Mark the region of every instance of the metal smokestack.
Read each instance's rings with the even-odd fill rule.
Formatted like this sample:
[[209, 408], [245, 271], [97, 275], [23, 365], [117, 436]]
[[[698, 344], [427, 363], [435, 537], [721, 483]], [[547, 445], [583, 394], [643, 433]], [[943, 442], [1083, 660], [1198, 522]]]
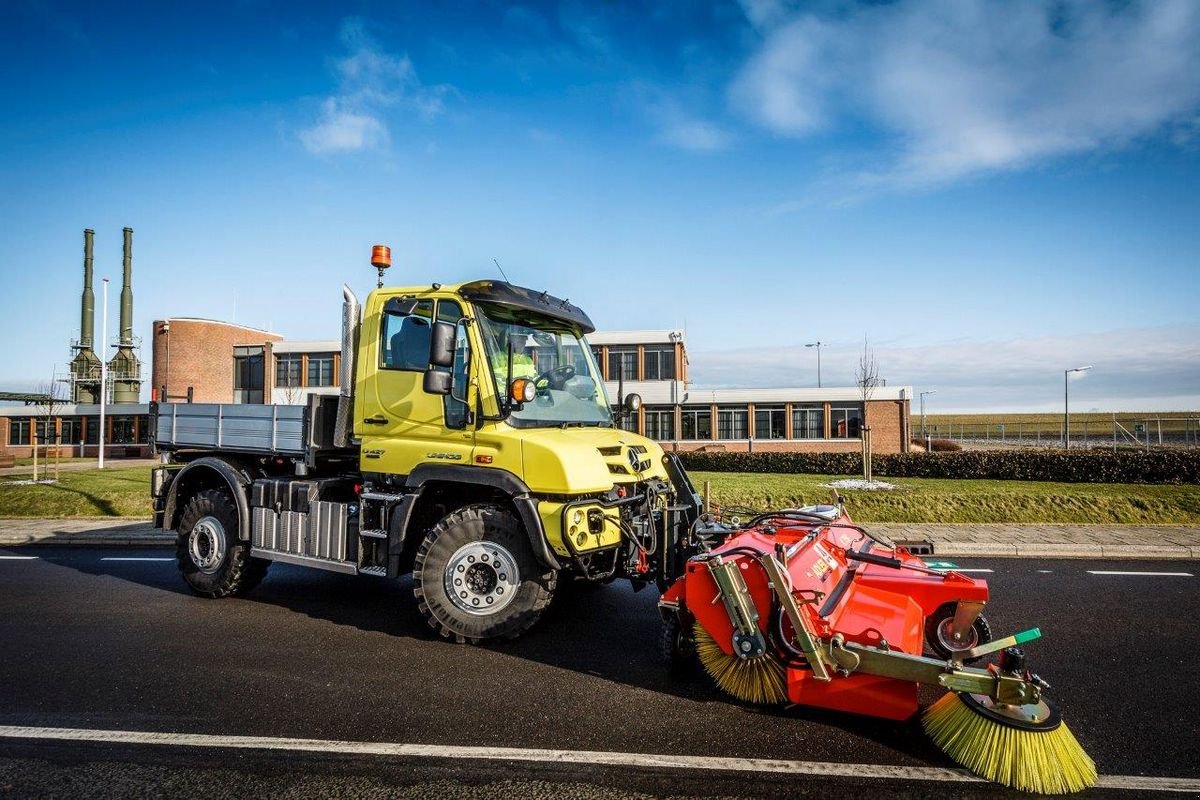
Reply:
[[93, 241], [94, 231], [90, 229], [84, 229], [84, 283], [81, 304], [81, 322], [79, 348], [89, 351], [93, 345], [94, 323], [93, 263]]
[[133, 346], [133, 321], [132, 312], [133, 296], [131, 286], [132, 260], [132, 239], [133, 229], [129, 227], [124, 227], [123, 256], [123, 284], [120, 301], [120, 346]]

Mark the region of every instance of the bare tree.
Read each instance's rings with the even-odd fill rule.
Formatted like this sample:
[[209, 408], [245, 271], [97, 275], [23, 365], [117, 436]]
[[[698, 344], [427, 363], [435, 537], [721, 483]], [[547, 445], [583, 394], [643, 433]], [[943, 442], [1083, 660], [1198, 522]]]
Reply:
[[[37, 416], [42, 423], [42, 427], [45, 432], [44, 441], [39, 441], [36, 423], [31, 432], [31, 440], [34, 461], [33, 478], [37, 481], [37, 459], [39, 446], [55, 444], [55, 478], [58, 478], [58, 468], [59, 444], [55, 421], [67, 399], [62, 395], [58, 381], [52, 379], [47, 383], [39, 383], [34, 392], [41, 396], [35, 405]], [[47, 448], [47, 461], [50, 452]]]
[[865, 480], [869, 481], [873, 480], [872, 473], [871, 430], [868, 424], [868, 405], [881, 381], [879, 375], [878, 363], [874, 351], [865, 336], [863, 346], [856, 369], [855, 377], [863, 407], [863, 417], [861, 425], [863, 475]]

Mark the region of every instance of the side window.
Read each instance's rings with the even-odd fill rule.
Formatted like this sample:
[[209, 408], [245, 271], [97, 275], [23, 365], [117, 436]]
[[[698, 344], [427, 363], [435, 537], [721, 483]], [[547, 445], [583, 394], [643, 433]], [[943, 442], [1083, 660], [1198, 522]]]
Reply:
[[428, 367], [431, 338], [431, 320], [433, 316], [433, 301], [425, 300], [419, 302], [413, 313], [408, 316], [385, 314], [381, 326], [381, 339], [382, 368], [422, 372]]

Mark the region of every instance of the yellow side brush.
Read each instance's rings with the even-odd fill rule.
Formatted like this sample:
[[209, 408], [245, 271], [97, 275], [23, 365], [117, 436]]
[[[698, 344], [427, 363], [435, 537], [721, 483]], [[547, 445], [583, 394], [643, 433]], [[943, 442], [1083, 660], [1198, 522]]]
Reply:
[[994, 704], [987, 696], [949, 692], [929, 707], [923, 718], [924, 728], [934, 742], [954, 760], [983, 778], [1024, 791], [1043, 794], [1062, 794], [1080, 791], [1097, 783], [1096, 766], [1055, 711], [1044, 702], [1025, 706], [1005, 706]]
[[697, 621], [694, 626], [695, 648], [699, 660], [721, 690], [740, 700], [758, 704], [778, 704], [787, 701], [786, 675], [784, 665], [769, 653], [757, 657], [744, 659], [724, 652], [713, 638]]

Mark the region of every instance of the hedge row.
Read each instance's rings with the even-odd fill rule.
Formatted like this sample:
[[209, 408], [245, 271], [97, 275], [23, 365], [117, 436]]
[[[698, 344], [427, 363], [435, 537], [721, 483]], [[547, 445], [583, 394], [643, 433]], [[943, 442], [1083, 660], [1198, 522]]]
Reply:
[[[873, 474], [882, 477], [1019, 480], [1089, 483], [1133, 483], [1166, 484], [1200, 483], [1200, 449], [1148, 451], [1091, 451], [1061, 452], [1041, 450], [979, 450], [939, 453], [878, 454], [873, 457]], [[861, 456], [856, 453], [785, 453], [686, 452], [680, 454], [686, 468], [691, 471], [850, 475], [862, 473]]]

